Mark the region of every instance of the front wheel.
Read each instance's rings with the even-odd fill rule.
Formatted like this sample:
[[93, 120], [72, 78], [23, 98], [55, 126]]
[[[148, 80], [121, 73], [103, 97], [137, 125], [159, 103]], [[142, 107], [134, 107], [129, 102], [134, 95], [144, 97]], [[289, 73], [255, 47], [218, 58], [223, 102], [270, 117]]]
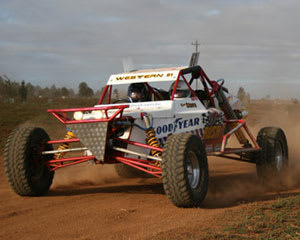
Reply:
[[47, 133], [42, 128], [26, 127], [19, 127], [10, 134], [7, 141], [4, 152], [4, 162], [6, 175], [12, 188], [18, 195], [25, 196], [38, 196], [47, 193], [52, 183], [54, 172], [49, 170], [45, 163], [48, 160], [53, 159], [53, 155], [42, 155], [42, 152], [48, 150], [53, 150], [53, 146], [47, 143], [50, 139]]
[[186, 133], [178, 134], [169, 136], [165, 145], [162, 157], [162, 180], [165, 193], [173, 204], [179, 207], [197, 207], [204, 199], [207, 193], [209, 176], [206, 152], [203, 144], [200, 138], [194, 135]]
[[256, 164], [257, 172], [259, 179], [266, 183], [270, 183], [274, 181], [281, 181], [286, 170], [288, 166], [288, 147], [286, 138], [284, 133], [282, 129], [274, 127], [265, 127], [259, 131], [257, 138], [257, 142], [261, 148], [261, 150], [256, 156]]

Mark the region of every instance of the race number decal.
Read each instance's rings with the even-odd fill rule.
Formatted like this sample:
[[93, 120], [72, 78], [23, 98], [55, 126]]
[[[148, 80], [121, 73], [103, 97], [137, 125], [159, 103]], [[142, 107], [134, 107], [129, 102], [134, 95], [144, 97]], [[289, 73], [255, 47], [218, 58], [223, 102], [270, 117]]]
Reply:
[[214, 139], [218, 138], [220, 135], [222, 127], [221, 125], [217, 126], [209, 126], [204, 128], [204, 131], [203, 140]]

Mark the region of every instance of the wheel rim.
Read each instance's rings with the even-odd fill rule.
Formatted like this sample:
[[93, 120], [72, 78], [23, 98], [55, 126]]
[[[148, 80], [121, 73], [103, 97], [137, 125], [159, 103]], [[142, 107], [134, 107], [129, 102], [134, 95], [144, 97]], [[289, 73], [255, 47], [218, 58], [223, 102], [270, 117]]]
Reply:
[[187, 170], [189, 185], [190, 185], [192, 189], [194, 189], [198, 186], [200, 178], [200, 166], [199, 164], [197, 155], [192, 151], [191, 150], [188, 154], [187, 166]]
[[275, 162], [277, 170], [280, 171], [282, 167], [283, 163], [283, 159], [284, 159], [282, 146], [280, 142], [276, 142], [275, 149]]

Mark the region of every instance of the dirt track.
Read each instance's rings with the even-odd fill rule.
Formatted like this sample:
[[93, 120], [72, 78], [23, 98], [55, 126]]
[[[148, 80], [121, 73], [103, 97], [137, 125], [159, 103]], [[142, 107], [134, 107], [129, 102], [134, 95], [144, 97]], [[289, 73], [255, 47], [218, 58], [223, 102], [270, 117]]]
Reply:
[[160, 181], [156, 179], [134, 179], [124, 180], [117, 177], [113, 170], [112, 166], [80, 166], [58, 171], [55, 177], [54, 184], [49, 194], [45, 197], [27, 198], [20, 197], [11, 191], [3, 175], [3, 170], [1, 167], [0, 204], [0, 239], [150, 239], [154, 237], [168, 238], [181, 232], [195, 231], [195, 229], [209, 227], [218, 222], [227, 209], [245, 207], [247, 202], [266, 200], [287, 194], [300, 193], [300, 185], [274, 192], [267, 191], [259, 186], [256, 178], [255, 167], [250, 164], [218, 159], [210, 159], [210, 170], [211, 174], [209, 192], [201, 209], [180, 209], [173, 206], [164, 194]]
[[[124, 239], [172, 239], [176, 236], [193, 232], [201, 234], [207, 228], [215, 228], [222, 221], [222, 217], [233, 209], [239, 210], [248, 207], [248, 202], [262, 201], [275, 199], [280, 196], [300, 194], [300, 161], [297, 141], [300, 130], [299, 125], [286, 128], [290, 149], [291, 171], [286, 182], [287, 187], [267, 190], [260, 186], [256, 176], [255, 165], [217, 158], [209, 158], [210, 180], [208, 194], [201, 208], [195, 209], [180, 209], [173, 206], [168, 200], [158, 179], [122, 179], [118, 177], [111, 166], [96, 166], [80, 165], [57, 171], [53, 184], [47, 196], [33, 198], [29, 197], [23, 198], [18, 196], [10, 189], [3, 172], [2, 157], [0, 163], [0, 239]], [[280, 125], [275, 121], [275, 125]]]

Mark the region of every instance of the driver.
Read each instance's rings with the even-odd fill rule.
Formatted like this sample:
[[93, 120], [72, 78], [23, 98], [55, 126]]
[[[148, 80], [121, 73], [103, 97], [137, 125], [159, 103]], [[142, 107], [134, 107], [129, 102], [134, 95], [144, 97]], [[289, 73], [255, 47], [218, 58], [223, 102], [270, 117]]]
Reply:
[[[179, 80], [177, 86], [174, 96], [174, 98], [186, 98], [190, 96], [191, 94], [190, 90], [186, 84], [183, 80]], [[171, 97], [174, 87], [175, 83], [174, 81], [170, 87], [169, 92], [169, 96]]]
[[132, 83], [128, 88], [128, 96], [132, 101], [133, 102], [140, 102], [147, 101], [149, 96], [148, 95], [148, 89], [145, 83]]

